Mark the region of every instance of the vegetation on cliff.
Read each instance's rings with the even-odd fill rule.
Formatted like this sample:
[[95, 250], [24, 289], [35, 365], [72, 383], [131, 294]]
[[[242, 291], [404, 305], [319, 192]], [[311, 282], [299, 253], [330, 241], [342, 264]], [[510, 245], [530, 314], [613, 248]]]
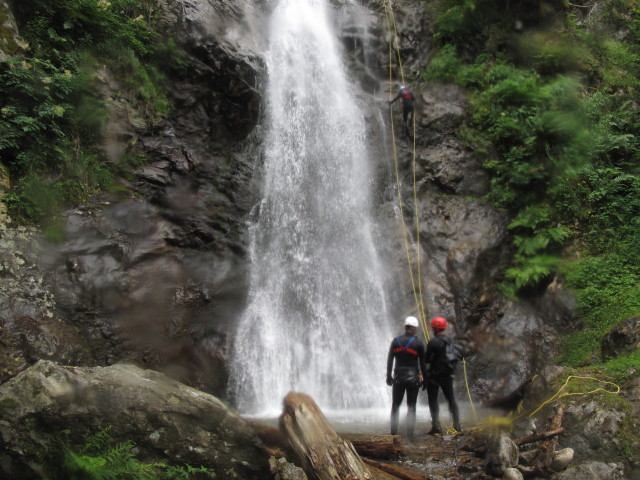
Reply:
[[155, 0], [66, 0], [51, 2], [44, 0], [22, 0], [14, 6], [22, 40], [22, 53], [0, 63], [0, 161], [9, 168], [14, 190], [4, 198], [13, 216], [35, 222], [53, 218], [62, 205], [81, 201], [89, 194], [109, 185], [116, 166], [108, 164], [98, 146], [100, 130], [108, 116], [107, 98], [100, 94], [99, 74], [114, 76], [123, 90], [117, 93], [133, 100], [135, 108], [144, 112], [147, 119], [153, 119], [167, 112], [169, 107], [165, 92], [164, 72], [174, 57], [175, 44], [162, 38], [157, 32], [158, 11]]
[[[545, 285], [555, 273], [562, 273], [578, 300], [578, 311], [585, 328], [568, 336], [560, 362], [578, 367], [599, 359], [599, 343], [603, 334], [620, 321], [640, 311], [640, 108], [636, 100], [640, 86], [640, 12], [636, 2], [621, 0], [589, 2], [583, 5], [558, 4], [554, 9], [540, 1], [437, 0], [429, 5], [437, 47], [433, 58], [423, 75], [424, 80], [453, 81], [468, 89], [470, 101], [469, 117], [459, 136], [481, 157], [492, 179], [489, 197], [497, 207], [506, 209], [514, 216], [509, 228], [513, 236], [515, 251], [511, 268], [506, 270], [502, 288], [511, 297]], [[640, 356], [637, 350], [604, 364], [605, 372], [623, 377], [640, 367]]]

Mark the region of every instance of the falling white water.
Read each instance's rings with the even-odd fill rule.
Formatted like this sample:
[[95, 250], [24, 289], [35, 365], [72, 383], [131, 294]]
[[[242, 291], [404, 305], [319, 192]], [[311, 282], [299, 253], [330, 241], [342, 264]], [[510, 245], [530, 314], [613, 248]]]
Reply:
[[251, 227], [251, 280], [248, 306], [239, 322], [235, 338], [232, 362], [232, 390], [240, 410], [251, 413], [281, 410], [283, 396], [291, 390], [310, 394], [321, 407], [339, 409], [389, 406], [389, 391], [384, 382], [387, 348], [392, 336], [388, 326], [381, 267], [373, 240], [369, 186], [370, 174], [365, 143], [364, 118], [355, 101], [357, 88], [348, 81], [336, 39], [327, 19], [325, 0], [280, 0], [273, 13], [266, 57], [269, 78], [268, 95], [268, 129], [265, 162], [265, 184], [258, 219]]

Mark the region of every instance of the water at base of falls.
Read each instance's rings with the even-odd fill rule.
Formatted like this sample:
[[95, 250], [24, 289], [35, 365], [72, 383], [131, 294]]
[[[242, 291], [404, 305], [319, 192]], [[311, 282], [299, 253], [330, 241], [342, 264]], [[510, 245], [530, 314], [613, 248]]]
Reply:
[[248, 306], [238, 323], [233, 345], [231, 368], [231, 393], [239, 409], [245, 413], [281, 409], [283, 397], [291, 390], [308, 393], [322, 408], [337, 409], [366, 408], [389, 406], [390, 390], [384, 383], [387, 349], [392, 337], [388, 324], [382, 268], [374, 245], [369, 186], [371, 176], [365, 141], [364, 118], [355, 101], [356, 87], [349, 83], [334, 34], [328, 22], [325, 0], [281, 0], [272, 13], [268, 51], [265, 55], [269, 79], [267, 102], [267, 131], [264, 172], [264, 190], [257, 221], [250, 226], [251, 277]]

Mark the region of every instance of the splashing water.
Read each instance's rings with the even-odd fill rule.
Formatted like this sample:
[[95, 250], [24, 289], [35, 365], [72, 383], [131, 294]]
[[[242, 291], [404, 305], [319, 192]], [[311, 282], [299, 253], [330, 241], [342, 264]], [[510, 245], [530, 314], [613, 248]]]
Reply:
[[246, 412], [279, 411], [285, 394], [292, 390], [309, 393], [321, 407], [340, 409], [385, 406], [389, 404], [389, 393], [384, 381], [386, 354], [391, 335], [388, 325], [381, 266], [374, 246], [369, 189], [370, 174], [365, 141], [365, 123], [356, 101], [356, 88], [348, 82], [337, 44], [328, 22], [325, 2], [321, 0], [281, 0], [275, 8], [271, 22], [269, 47], [266, 57], [269, 78], [268, 97], [268, 123], [264, 191], [257, 222], [250, 227], [252, 264], [249, 303], [238, 325], [232, 356], [232, 392], [240, 410]]

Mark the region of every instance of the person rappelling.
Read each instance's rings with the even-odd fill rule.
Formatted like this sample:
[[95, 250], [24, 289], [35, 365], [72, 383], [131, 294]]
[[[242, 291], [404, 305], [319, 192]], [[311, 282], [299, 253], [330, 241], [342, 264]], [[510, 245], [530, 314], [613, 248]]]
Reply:
[[438, 393], [441, 388], [448, 404], [453, 420], [453, 427], [457, 432], [461, 432], [459, 409], [455, 398], [453, 386], [453, 377], [457, 361], [456, 357], [459, 353], [449, 354], [453, 346], [459, 349], [445, 333], [447, 322], [444, 317], [434, 317], [431, 322], [434, 335], [427, 344], [425, 362], [428, 366], [426, 386], [432, 423], [432, 427], [428, 434], [433, 435], [442, 433], [439, 416]]
[[409, 87], [404, 85], [400, 85], [397, 96], [393, 99], [389, 101], [389, 105], [395, 103], [398, 99], [402, 99], [403, 111], [402, 110], [403, 118], [403, 135], [412, 138], [412, 133], [408, 126], [410, 125], [409, 116], [413, 122], [414, 110], [414, 104], [415, 98]]
[[387, 373], [386, 384], [392, 387], [391, 434], [396, 435], [398, 430], [399, 418], [399, 409], [406, 391], [407, 397], [407, 405], [406, 432], [409, 440], [413, 442], [416, 417], [416, 405], [419, 392], [421, 386], [425, 387], [426, 369], [425, 358], [426, 348], [421, 339], [416, 336], [419, 324], [417, 318], [409, 315], [404, 321], [405, 333], [393, 339], [389, 349], [387, 363]]

